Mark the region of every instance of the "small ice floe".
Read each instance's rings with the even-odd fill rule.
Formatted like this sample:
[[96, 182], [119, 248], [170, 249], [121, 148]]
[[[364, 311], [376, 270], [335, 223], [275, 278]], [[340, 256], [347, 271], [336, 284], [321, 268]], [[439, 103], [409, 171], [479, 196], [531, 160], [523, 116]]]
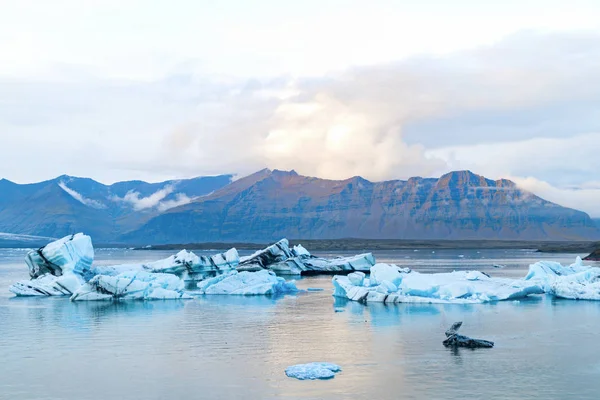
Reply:
[[493, 264], [493, 268], [499, 268], [497, 269], [505, 268], [505, 265], [497, 264]]
[[479, 348], [491, 348], [494, 346], [494, 342], [489, 341], [480, 339], [475, 339], [465, 336], [458, 334], [458, 331], [462, 325], [462, 322], [455, 322], [445, 333], [447, 339], [442, 342], [445, 347], [456, 347]]
[[458, 255], [458, 258], [464, 258], [465, 256], [461, 254], [462, 255]]
[[307, 288], [307, 291], [310, 292], [317, 292], [322, 291], [325, 289], [321, 288]]
[[285, 373], [288, 377], [295, 378], [299, 380], [306, 380], [329, 379], [334, 378], [336, 374], [342, 370], [340, 366], [332, 363], [322, 362], [313, 362], [313, 363], [293, 365], [285, 369]]

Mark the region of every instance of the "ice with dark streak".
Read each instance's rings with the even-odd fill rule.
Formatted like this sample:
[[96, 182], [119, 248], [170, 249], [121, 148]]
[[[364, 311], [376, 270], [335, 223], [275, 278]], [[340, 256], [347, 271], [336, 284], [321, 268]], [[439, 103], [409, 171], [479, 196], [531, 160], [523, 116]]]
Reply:
[[328, 259], [313, 256], [302, 245], [297, 245], [290, 249], [288, 239], [282, 239], [276, 243], [256, 252], [250, 256], [241, 258], [238, 271], [259, 271], [263, 269], [267, 269], [275, 272], [280, 275], [299, 275], [323, 273], [335, 273], [351, 271], [361, 271], [368, 272], [371, 267], [375, 264], [375, 259], [371, 253], [360, 254], [355, 256], [345, 257], [339, 257]]
[[27, 254], [25, 259], [31, 279], [18, 281], [9, 287], [9, 291], [19, 296], [53, 296], [70, 295], [85, 282], [84, 276], [89, 275], [94, 258], [94, 250], [91, 238], [85, 234], [79, 233], [53, 242], [37, 250], [31, 251]]
[[142, 271], [129, 271], [115, 276], [101, 275], [97, 275], [77, 289], [71, 297], [71, 301], [124, 300], [157, 300], [180, 299], [190, 299], [193, 298], [184, 291], [185, 286], [183, 280], [179, 277], [173, 274], [157, 273], [153, 273]]

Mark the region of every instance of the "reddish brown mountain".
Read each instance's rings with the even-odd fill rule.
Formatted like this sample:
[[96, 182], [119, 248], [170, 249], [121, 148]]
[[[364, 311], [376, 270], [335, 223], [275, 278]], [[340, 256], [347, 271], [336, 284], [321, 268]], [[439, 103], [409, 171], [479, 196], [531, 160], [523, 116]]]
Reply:
[[270, 241], [285, 237], [311, 239], [338, 238], [411, 239], [509, 239], [532, 240], [572, 240], [593, 239], [599, 236], [598, 228], [586, 213], [557, 205], [519, 188], [509, 180], [490, 180], [469, 171], [452, 172], [437, 179], [427, 178], [374, 182], [358, 177], [338, 181], [302, 176], [294, 172], [263, 170], [228, 185], [192, 203], [173, 209], [152, 219], [140, 228], [124, 236], [122, 240], [139, 243], [181, 243], [211, 241]]

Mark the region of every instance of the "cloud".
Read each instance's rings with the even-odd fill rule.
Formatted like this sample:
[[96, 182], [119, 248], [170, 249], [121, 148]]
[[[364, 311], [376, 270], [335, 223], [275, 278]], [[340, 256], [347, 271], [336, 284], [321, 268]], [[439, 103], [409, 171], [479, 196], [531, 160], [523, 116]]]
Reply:
[[163, 212], [173, 208], [177, 207], [191, 203], [194, 199], [189, 197], [185, 194], [179, 192], [174, 200], [169, 200], [160, 202], [157, 207], [159, 211]]
[[85, 205], [94, 208], [98, 209], [102, 209], [106, 208], [106, 205], [99, 201], [91, 199], [86, 198], [79, 193], [72, 189], [67, 186], [65, 182], [61, 182], [57, 185], [72, 197], [76, 200]]
[[582, 188], [561, 188], [555, 187], [547, 182], [532, 177], [518, 178], [513, 178], [520, 188], [533, 192], [545, 199], [558, 204], [575, 209], [587, 211], [592, 217], [600, 218], [600, 188], [597, 187], [587, 188], [583, 184]]
[[[42, 173], [17, 151], [24, 148], [35, 154], [48, 178], [65, 173], [95, 177], [105, 181], [125, 179], [159, 180], [225, 173], [248, 174], [264, 167], [296, 170], [303, 174], [342, 179], [356, 174], [372, 180], [403, 178], [415, 175], [435, 176], [453, 169], [469, 169], [492, 178], [532, 176], [555, 187], [579, 186], [598, 179], [600, 144], [600, 123], [596, 117], [600, 101], [600, 36], [595, 33], [551, 33], [521, 32], [490, 45], [446, 54], [415, 57], [396, 62], [355, 67], [312, 78], [282, 76], [257, 80], [198, 75], [182, 67], [178, 73], [153, 82], [105, 80], [78, 77], [48, 82], [0, 80], [0, 132], [6, 133], [0, 151], [5, 167], [0, 166], [0, 174], [32, 181]], [[155, 207], [166, 198], [144, 198], [134, 192], [127, 201], [143, 209]]]
[[130, 191], [122, 198], [114, 195], [111, 199], [112, 201], [129, 203], [136, 211], [140, 211], [150, 209], [156, 209], [162, 212], [172, 208], [187, 204], [195, 200], [182, 193], [177, 193], [174, 198], [176, 199], [164, 200], [175, 191], [174, 185], [166, 185], [165, 187], [146, 197], [142, 197], [140, 193], [136, 191]]

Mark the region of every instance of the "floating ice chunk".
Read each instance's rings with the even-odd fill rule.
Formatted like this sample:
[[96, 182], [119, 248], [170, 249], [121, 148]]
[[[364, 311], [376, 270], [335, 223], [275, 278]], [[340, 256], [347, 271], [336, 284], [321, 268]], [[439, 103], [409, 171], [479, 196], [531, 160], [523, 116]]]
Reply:
[[311, 257], [310, 251], [309, 253], [301, 244], [297, 244], [299, 245], [294, 246], [292, 250], [293, 254], [298, 257]]
[[384, 280], [378, 285], [377, 289], [376, 287], [377, 292], [385, 294], [392, 293], [396, 292], [398, 290], [397, 286], [393, 283], [389, 281], [385, 280]]
[[84, 282], [82, 277], [71, 273], [57, 277], [48, 273], [31, 280], [23, 280], [15, 283], [9, 287], [9, 291], [18, 296], [59, 296], [70, 295], [76, 291]]
[[286, 282], [286, 280], [276, 276], [274, 272], [265, 270], [254, 272], [239, 272], [235, 271], [202, 281], [197, 284], [198, 288], [202, 294], [213, 295], [277, 295], [296, 292], [298, 289], [293, 281]]
[[335, 374], [341, 371], [341, 367], [335, 364], [323, 362], [315, 362], [311, 363], [294, 365], [286, 368], [285, 372], [288, 377], [295, 378], [301, 380], [330, 379], [335, 377]]
[[94, 274], [115, 276], [124, 272], [135, 271], [144, 271], [154, 273], [164, 273], [173, 274], [187, 281], [197, 281], [235, 270], [239, 263], [239, 256], [236, 249], [232, 248], [226, 252], [210, 256], [198, 256], [192, 252], [183, 250], [176, 254], [165, 259], [145, 264], [129, 264], [110, 266], [95, 266], [92, 270]]
[[241, 271], [258, 271], [262, 269], [268, 269], [268, 266], [274, 264], [285, 261], [295, 256], [289, 247], [289, 241], [284, 238], [276, 243], [256, 252], [250, 256], [241, 258], [239, 269]]
[[304, 268], [302, 272], [305, 273], [332, 273], [346, 271], [357, 271], [368, 272], [376, 263], [374, 256], [370, 252], [358, 255], [346, 257], [338, 257], [329, 259], [319, 258], [315, 257], [303, 260]]
[[[589, 294], [593, 292], [588, 292], [588, 288], [582, 287], [577, 289], [576, 285], [586, 285], [594, 283], [597, 279], [600, 268], [592, 267], [583, 265], [581, 258], [577, 257], [576, 262], [568, 266], [562, 266], [559, 262], [545, 261], [541, 261], [534, 264], [530, 265], [528, 273], [524, 279], [531, 282], [536, 282], [546, 292], [561, 297], [565, 297], [579, 293], [582, 295], [586, 292]], [[572, 297], [576, 299], [581, 297]]]
[[94, 251], [91, 239], [90, 237], [81, 233], [68, 236], [53, 242], [37, 250], [29, 252], [26, 257], [26, 262], [29, 268], [31, 278], [35, 278], [48, 273], [55, 276], [59, 276], [70, 273], [74, 273], [82, 276], [86, 274], [90, 269], [94, 259]]
[[370, 268], [370, 279], [371, 285], [378, 285], [384, 281], [389, 281], [395, 285], [399, 285], [402, 280], [402, 276], [401, 272], [407, 272], [394, 265], [379, 263]]
[[180, 278], [172, 274], [150, 273], [142, 271], [131, 271], [122, 273], [116, 276], [98, 275], [80, 287], [71, 297], [71, 301], [90, 300], [116, 300], [123, 299], [144, 300], [167, 299], [188, 299], [192, 297], [184, 292], [184, 283]]
[[339, 257], [330, 259], [326, 259], [313, 256], [299, 244], [292, 249], [289, 248], [289, 240], [283, 239], [278, 242], [262, 250], [256, 252], [250, 256], [241, 258], [238, 271], [259, 271], [263, 269], [267, 269], [283, 275], [299, 275], [303, 274], [332, 273], [346, 271], [369, 271], [370, 267], [375, 265], [375, 259], [371, 253], [367, 253], [349, 257]]
[[600, 300], [600, 268], [594, 267], [587, 267], [579, 272], [567, 275], [554, 277], [548, 284], [547, 293], [560, 298], [582, 300]]
[[357, 286], [363, 286], [365, 278], [365, 273], [359, 271], [348, 274], [347, 276], [352, 285]]
[[559, 281], [553, 283], [550, 288], [549, 293], [559, 298], [579, 300], [600, 300], [600, 282], [596, 282], [589, 284], [584, 284], [577, 282], [563, 282]]
[[[367, 285], [366, 279], [362, 286], [355, 285], [349, 277], [343, 276], [333, 276], [334, 296], [361, 302], [373, 302], [396, 303], [402, 302], [419, 303], [478, 303], [514, 299], [543, 292], [537, 283], [503, 278], [491, 278], [485, 274], [477, 271], [464, 271], [448, 273], [423, 274], [408, 270], [397, 269], [397, 267], [384, 264], [378, 264], [371, 269], [370, 283], [380, 283], [376, 286]], [[399, 282], [397, 286], [390, 280], [380, 278], [387, 277]]]
[[28, 253], [25, 260], [28, 266], [30, 275], [32, 279], [19, 281], [9, 287], [9, 291], [19, 296], [57, 296], [70, 295], [76, 291], [83, 283], [90, 270], [94, 257], [94, 251], [90, 237], [80, 233], [75, 235], [71, 235], [51, 243], [37, 250]]

